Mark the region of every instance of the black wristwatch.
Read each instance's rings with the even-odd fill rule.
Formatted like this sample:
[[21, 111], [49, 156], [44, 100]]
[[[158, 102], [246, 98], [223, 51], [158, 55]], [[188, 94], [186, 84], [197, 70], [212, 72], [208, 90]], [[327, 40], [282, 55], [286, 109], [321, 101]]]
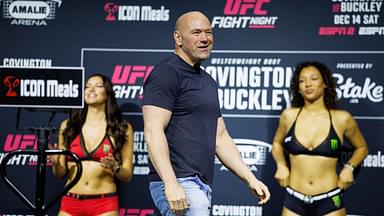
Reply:
[[117, 174], [120, 170], [120, 164], [119, 163], [115, 163], [114, 168], [114, 173]]

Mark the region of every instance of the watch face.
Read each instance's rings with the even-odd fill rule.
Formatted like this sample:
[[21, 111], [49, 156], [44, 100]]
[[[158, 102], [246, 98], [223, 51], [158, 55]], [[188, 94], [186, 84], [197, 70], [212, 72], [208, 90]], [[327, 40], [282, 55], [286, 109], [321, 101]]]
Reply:
[[114, 172], [117, 173], [120, 171], [120, 165], [118, 163], [115, 165]]

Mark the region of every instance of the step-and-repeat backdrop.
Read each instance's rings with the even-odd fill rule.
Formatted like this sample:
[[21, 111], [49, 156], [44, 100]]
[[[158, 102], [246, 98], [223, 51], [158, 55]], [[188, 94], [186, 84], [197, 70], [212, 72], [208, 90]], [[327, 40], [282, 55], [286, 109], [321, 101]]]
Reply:
[[[349, 215], [377, 216], [383, 212], [384, 176], [384, 108], [383, 99], [384, 71], [384, 21], [382, 0], [333, 0], [315, 1], [293, 0], [288, 1], [268, 0], [173, 1], [157, 0], [74, 1], [70, 0], [1, 0], [0, 5], [0, 66], [5, 67], [19, 67], [28, 68], [83, 67], [85, 76], [94, 73], [102, 73], [111, 78], [117, 97], [125, 116], [134, 126], [134, 179], [129, 183], [119, 183], [120, 216], [135, 216], [156, 215], [147, 187], [148, 159], [147, 149], [144, 139], [141, 109], [142, 95], [142, 83], [158, 61], [172, 53], [174, 47], [172, 34], [176, 18], [186, 11], [199, 10], [207, 14], [212, 23], [215, 39], [213, 54], [203, 65], [206, 71], [217, 81], [221, 108], [228, 128], [246, 164], [251, 168], [255, 175], [268, 185], [272, 193], [271, 201], [266, 205], [260, 206], [245, 185], [216, 160], [211, 216], [270, 216], [279, 215], [282, 207], [283, 189], [279, 187], [273, 177], [276, 168], [271, 155], [271, 145], [280, 112], [289, 105], [289, 82], [296, 63], [307, 60], [314, 60], [326, 63], [334, 73], [341, 108], [352, 113], [368, 143], [370, 151], [363, 163], [354, 186], [344, 194]], [[51, 109], [20, 109], [16, 106], [2, 106], [0, 110], [0, 161], [9, 151], [38, 149], [37, 135], [31, 131], [17, 129], [17, 121], [20, 129], [49, 125], [56, 127], [68, 114], [57, 110], [51, 119]], [[37, 155], [19, 155], [8, 161], [7, 172], [10, 179], [33, 201], [35, 196]], [[32, 215], [31, 210], [0, 180], [0, 215]], [[61, 192], [64, 181], [53, 177], [48, 163], [44, 188], [47, 202]], [[18, 86], [14, 76], [2, 77], [0, 85], [9, 90], [0, 93], [5, 94]], [[46, 215], [55, 215], [60, 207], [57, 203]], [[38, 94], [38, 88], [31, 82], [29, 94]], [[54, 131], [50, 137], [52, 143], [57, 137]], [[341, 159], [346, 160], [348, 153]]]

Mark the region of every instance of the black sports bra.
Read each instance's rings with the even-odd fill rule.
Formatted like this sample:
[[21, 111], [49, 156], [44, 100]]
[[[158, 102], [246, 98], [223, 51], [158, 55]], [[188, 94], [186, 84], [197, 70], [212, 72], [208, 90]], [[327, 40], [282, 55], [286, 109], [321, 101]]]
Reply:
[[342, 152], [342, 143], [334, 129], [332, 122], [331, 114], [329, 111], [330, 123], [330, 129], [328, 135], [323, 142], [315, 147], [314, 149], [310, 150], [301, 144], [296, 137], [295, 134], [296, 121], [302, 109], [300, 109], [292, 126], [289, 131], [284, 140], [284, 145], [286, 150], [291, 154], [296, 155], [301, 154], [322, 156], [335, 158], [339, 157]]

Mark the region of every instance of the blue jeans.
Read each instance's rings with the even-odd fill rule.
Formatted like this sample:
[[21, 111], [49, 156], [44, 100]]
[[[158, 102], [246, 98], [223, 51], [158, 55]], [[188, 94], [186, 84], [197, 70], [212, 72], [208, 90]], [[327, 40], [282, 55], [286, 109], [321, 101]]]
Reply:
[[[211, 195], [212, 191], [210, 186], [201, 181], [198, 176], [191, 176], [193, 177], [179, 178], [177, 179], [178, 183], [182, 186], [185, 192], [188, 203], [189, 204], [189, 208], [185, 215], [188, 216], [209, 216], [211, 209]], [[175, 216], [170, 209], [164, 191], [164, 185], [162, 181], [152, 181], [149, 185], [150, 192], [155, 205], [163, 216]]]

